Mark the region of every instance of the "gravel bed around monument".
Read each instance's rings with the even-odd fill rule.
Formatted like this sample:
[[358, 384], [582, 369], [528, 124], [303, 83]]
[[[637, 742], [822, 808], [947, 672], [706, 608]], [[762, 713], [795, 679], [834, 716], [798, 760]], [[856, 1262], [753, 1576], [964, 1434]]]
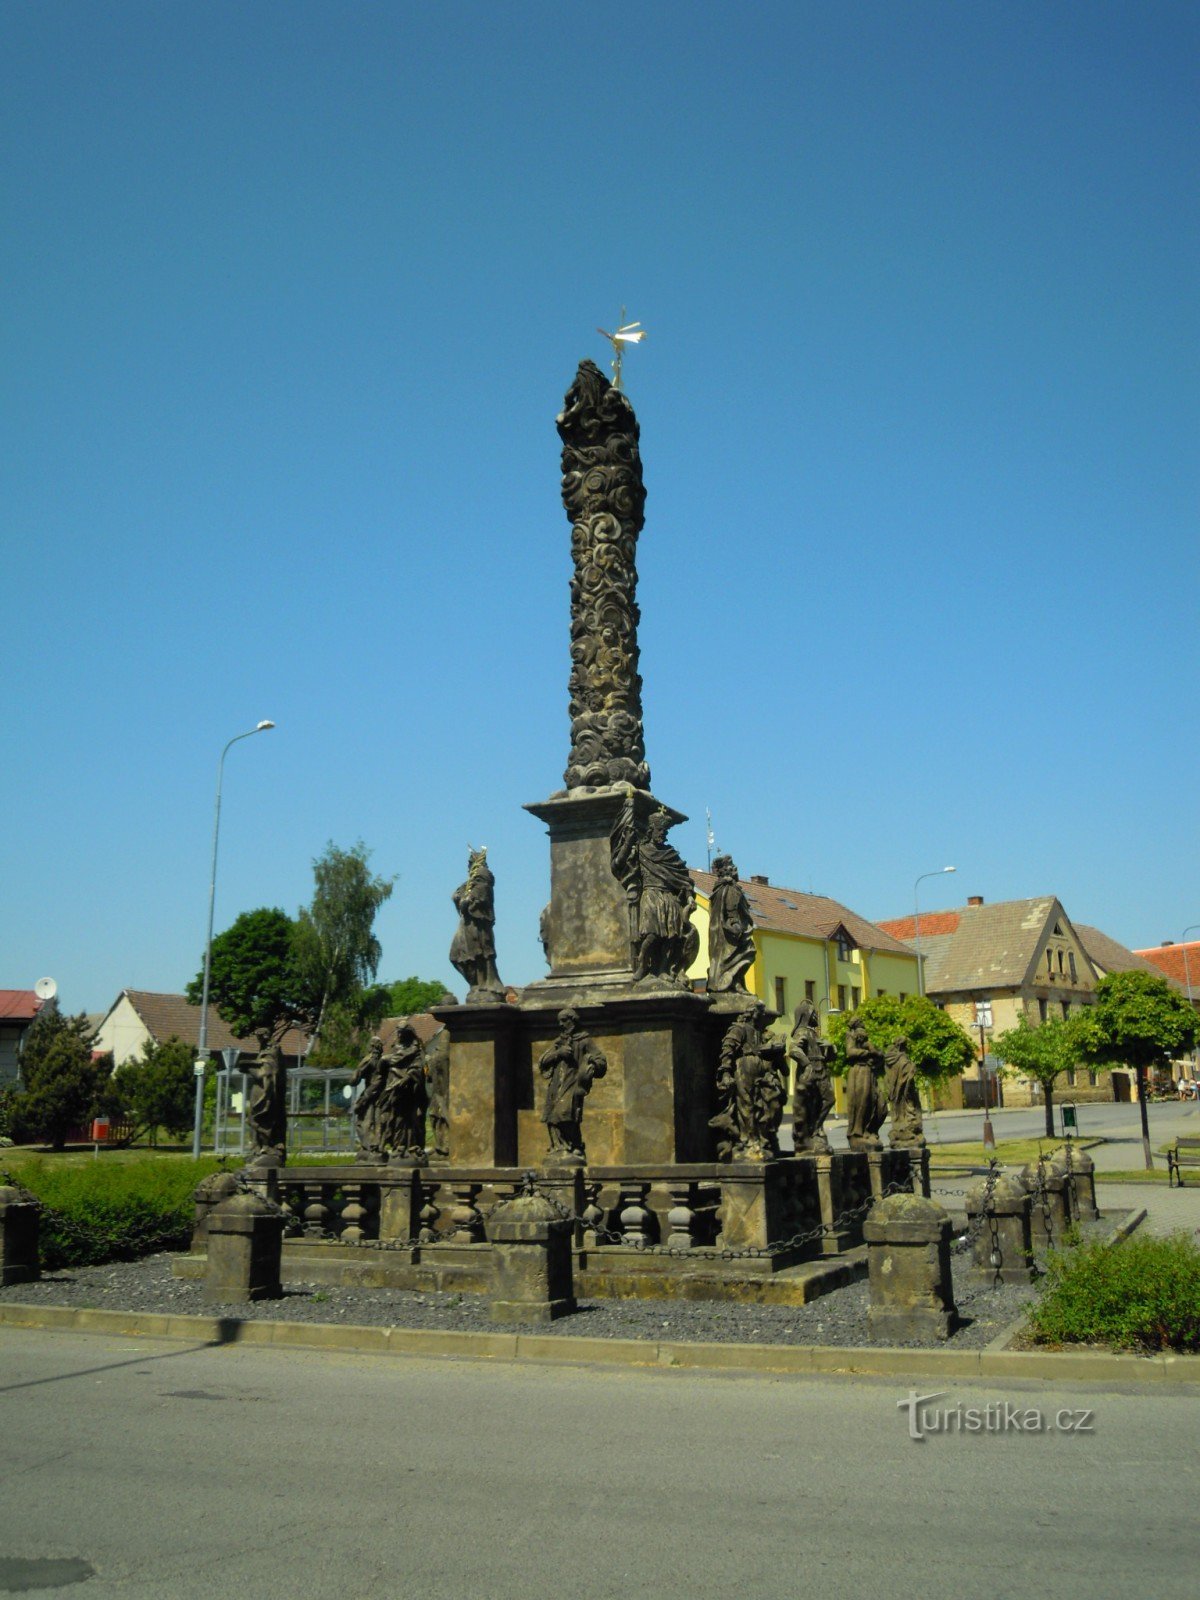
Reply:
[[[33, 1282], [0, 1288], [0, 1301], [153, 1313], [233, 1316], [241, 1319], [396, 1327], [463, 1332], [496, 1332], [486, 1296], [289, 1284], [280, 1300], [223, 1306], [212, 1306], [203, 1300], [201, 1282], [173, 1278], [170, 1255], [160, 1254], [139, 1261], [60, 1270]], [[655, 1300], [581, 1300], [578, 1314], [525, 1330], [545, 1335], [702, 1342], [803, 1344], [866, 1347], [889, 1342], [870, 1339], [866, 1324], [868, 1290], [863, 1280], [803, 1306], [751, 1306], [709, 1301]], [[1033, 1295], [1025, 1285], [977, 1289], [959, 1281], [954, 1292], [964, 1324], [947, 1342], [950, 1348], [981, 1348], [1017, 1319]], [[937, 1346], [931, 1341], [912, 1341], [907, 1347]]]

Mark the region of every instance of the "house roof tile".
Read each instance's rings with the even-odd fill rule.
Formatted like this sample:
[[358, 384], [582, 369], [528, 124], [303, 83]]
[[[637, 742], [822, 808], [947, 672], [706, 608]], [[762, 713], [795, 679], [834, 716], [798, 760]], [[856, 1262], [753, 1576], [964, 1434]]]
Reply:
[[[1118, 971], [1140, 970], [1153, 972], [1157, 976], [1165, 975], [1180, 992], [1184, 991], [1182, 963], [1180, 958], [1178, 976], [1149, 958], [1154, 952], [1136, 952], [1122, 945], [1099, 930], [1085, 925], [1076, 924], [1076, 929], [1093, 964], [1103, 973]], [[1196, 949], [1200, 954], [1200, 945]]]
[[[911, 947], [840, 903], [828, 897], [739, 878], [756, 925], [771, 930], [822, 940], [830, 939], [843, 926], [857, 948], [912, 956]], [[717, 880], [712, 873], [691, 868], [691, 876], [698, 890], [708, 898]]]
[[41, 1007], [42, 1002], [33, 990], [0, 990], [0, 1019], [31, 1020], [36, 1016]]

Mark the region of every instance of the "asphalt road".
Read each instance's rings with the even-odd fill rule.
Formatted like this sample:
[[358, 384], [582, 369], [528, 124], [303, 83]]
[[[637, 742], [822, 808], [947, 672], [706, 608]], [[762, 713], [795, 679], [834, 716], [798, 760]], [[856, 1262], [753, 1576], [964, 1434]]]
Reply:
[[1052, 1418], [1062, 1408], [1094, 1410], [1094, 1433], [941, 1433], [917, 1443], [908, 1437], [907, 1382], [753, 1378], [427, 1361], [181, 1345], [4, 1330], [0, 1335], [0, 1591], [107, 1597], [287, 1596], [291, 1600], [346, 1600], [413, 1595], [426, 1600], [702, 1600], [706, 1597], [853, 1596], [879, 1591], [955, 1600], [975, 1588], [1093, 1600], [1144, 1592], [1169, 1599], [1194, 1596], [1200, 1400], [1183, 1392], [1103, 1394], [1022, 1384], [954, 1388], [937, 1406], [1013, 1403]]

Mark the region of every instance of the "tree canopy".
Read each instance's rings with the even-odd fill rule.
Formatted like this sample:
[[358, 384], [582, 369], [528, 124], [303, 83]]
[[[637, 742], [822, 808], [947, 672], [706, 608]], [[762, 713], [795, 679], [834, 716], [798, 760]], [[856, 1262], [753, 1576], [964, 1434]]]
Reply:
[[1200, 1019], [1190, 1003], [1162, 977], [1145, 971], [1110, 972], [1098, 983], [1095, 1004], [1080, 1013], [1079, 1042], [1082, 1058], [1094, 1065], [1114, 1066], [1127, 1065], [1138, 1071], [1165, 1065], [1194, 1047], [1200, 1032]]
[[348, 852], [329, 842], [322, 856], [313, 860], [315, 890], [310, 906], [300, 910], [294, 929], [293, 945], [296, 974], [315, 1037], [319, 1037], [329, 1007], [352, 1000], [374, 982], [382, 951], [373, 926], [377, 910], [392, 894], [395, 879], [373, 876], [368, 868], [370, 853], [360, 840]]
[[447, 985], [440, 980], [425, 981], [414, 975], [407, 978], [395, 981], [388, 985], [389, 1003], [388, 1015], [410, 1015], [428, 1011], [440, 1003], [449, 992]]
[[[304, 1009], [294, 958], [294, 923], [280, 908], [262, 908], [240, 914], [231, 926], [212, 941], [210, 999], [236, 1037], [256, 1035], [262, 1044], [281, 1036], [287, 1027], [303, 1017]], [[203, 970], [187, 985], [186, 996], [194, 1005], [202, 1002]]]
[[1010, 1072], [1033, 1078], [1041, 1084], [1044, 1092], [1046, 1132], [1048, 1137], [1054, 1137], [1052, 1100], [1055, 1083], [1060, 1075], [1081, 1059], [1080, 1033], [1082, 1012], [1068, 1018], [1049, 1018], [1034, 1028], [1023, 1014], [1015, 1027], [1000, 1034], [993, 1040], [992, 1051]]
[[847, 1070], [844, 1041], [851, 1014], [864, 1022], [868, 1039], [875, 1048], [883, 1051], [899, 1037], [907, 1038], [910, 1058], [919, 1077], [929, 1085], [962, 1074], [975, 1059], [974, 1046], [966, 1032], [947, 1014], [926, 997], [913, 995], [902, 1000], [893, 995], [877, 995], [863, 1002], [854, 1013], [830, 1014], [828, 1032], [836, 1051], [830, 1069], [839, 1076]]
[[115, 1084], [124, 1111], [140, 1130], [148, 1131], [151, 1145], [156, 1144], [159, 1128], [176, 1137], [186, 1134], [192, 1128], [194, 1100], [193, 1048], [174, 1035], [160, 1043], [147, 1041], [140, 1056], [124, 1063], [115, 1073]]
[[25, 1137], [44, 1139], [56, 1149], [63, 1149], [68, 1133], [87, 1124], [105, 1097], [112, 1066], [111, 1055], [92, 1056], [95, 1034], [84, 1013], [68, 1018], [55, 1009], [43, 1009], [26, 1034], [21, 1054], [21, 1071], [25, 1087], [16, 1107]]

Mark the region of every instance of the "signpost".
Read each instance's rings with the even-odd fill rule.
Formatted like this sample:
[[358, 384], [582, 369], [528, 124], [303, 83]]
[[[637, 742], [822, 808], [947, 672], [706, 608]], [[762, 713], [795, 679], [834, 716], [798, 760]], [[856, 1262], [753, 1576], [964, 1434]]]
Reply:
[[995, 1151], [995, 1138], [990, 1116], [989, 1059], [986, 1046], [986, 1034], [994, 1025], [991, 999], [975, 1001], [975, 1026], [979, 1028], [980, 1042], [980, 1071], [984, 1110], [983, 1143], [985, 1150]]

